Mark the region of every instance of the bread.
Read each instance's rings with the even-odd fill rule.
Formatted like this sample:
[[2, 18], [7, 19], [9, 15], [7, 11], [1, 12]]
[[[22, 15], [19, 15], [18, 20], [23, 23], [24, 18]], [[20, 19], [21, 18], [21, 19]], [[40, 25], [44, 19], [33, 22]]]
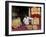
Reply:
[[21, 23], [20, 18], [16, 19], [13, 19], [12, 24], [13, 28], [15, 28], [21, 25]]
[[32, 16], [34, 14], [40, 14], [40, 8], [34, 7], [31, 8], [31, 12]]

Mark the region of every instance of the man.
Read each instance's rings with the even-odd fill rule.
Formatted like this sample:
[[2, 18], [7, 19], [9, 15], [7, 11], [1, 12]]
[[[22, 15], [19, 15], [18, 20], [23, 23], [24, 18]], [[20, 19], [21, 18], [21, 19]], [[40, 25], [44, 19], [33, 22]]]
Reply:
[[25, 25], [29, 25], [29, 22], [31, 21], [28, 21], [33, 19], [33, 18], [26, 16], [25, 16], [23, 20], [23, 21]]

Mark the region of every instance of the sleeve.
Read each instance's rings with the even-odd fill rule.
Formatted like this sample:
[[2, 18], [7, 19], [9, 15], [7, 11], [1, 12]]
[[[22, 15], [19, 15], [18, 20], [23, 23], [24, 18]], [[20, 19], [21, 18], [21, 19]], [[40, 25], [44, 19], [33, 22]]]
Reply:
[[23, 20], [24, 23], [25, 19], [25, 17]]

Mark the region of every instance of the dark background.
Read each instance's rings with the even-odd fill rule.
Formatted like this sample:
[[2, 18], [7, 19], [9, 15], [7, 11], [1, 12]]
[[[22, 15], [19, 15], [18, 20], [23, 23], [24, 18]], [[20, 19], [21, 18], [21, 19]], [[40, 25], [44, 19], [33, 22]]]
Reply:
[[22, 22], [23, 20], [23, 19], [25, 16], [26, 14], [28, 17], [28, 7], [22, 6], [12, 6], [12, 13], [17, 13], [17, 16], [12, 16], [12, 20], [13, 19], [17, 17], [20, 17]]

